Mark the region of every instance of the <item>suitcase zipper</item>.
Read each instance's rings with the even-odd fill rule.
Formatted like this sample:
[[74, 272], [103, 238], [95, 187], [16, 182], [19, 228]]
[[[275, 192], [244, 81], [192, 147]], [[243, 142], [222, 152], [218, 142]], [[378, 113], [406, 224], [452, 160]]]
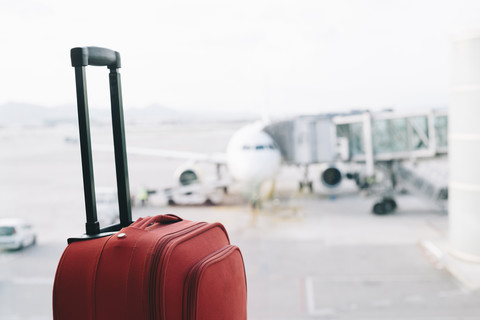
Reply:
[[163, 294], [164, 282], [164, 276], [161, 276], [159, 286], [156, 285], [158, 280], [157, 276], [159, 268], [164, 272], [165, 258], [165, 254], [168, 244], [174, 239], [180, 237], [193, 231], [199, 229], [203, 226], [208, 224], [204, 222], [201, 222], [187, 228], [165, 236], [160, 239], [156, 244], [154, 248], [153, 255], [154, 255], [153, 259], [151, 272], [150, 279], [150, 298], [151, 314], [153, 315], [153, 319], [163, 319], [162, 314], [157, 314], [158, 309], [157, 306], [157, 301], [162, 301], [156, 297], [161, 290]]
[[186, 281], [187, 297], [187, 301], [184, 301], [184, 320], [192, 320], [196, 319], [197, 303], [197, 289], [199, 286], [201, 276], [205, 269], [209, 266], [221, 260], [235, 250], [237, 246], [229, 245], [211, 254], [198, 263], [192, 268], [187, 276]]

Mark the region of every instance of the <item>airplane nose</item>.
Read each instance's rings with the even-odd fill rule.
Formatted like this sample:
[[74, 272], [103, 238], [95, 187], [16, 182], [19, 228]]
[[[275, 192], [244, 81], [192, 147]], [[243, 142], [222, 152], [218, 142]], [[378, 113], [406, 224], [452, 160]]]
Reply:
[[260, 182], [273, 178], [277, 172], [280, 164], [280, 159], [275, 155], [267, 155], [261, 156], [257, 155], [243, 156], [238, 155], [236, 158], [229, 162], [230, 171], [234, 179], [251, 183]]

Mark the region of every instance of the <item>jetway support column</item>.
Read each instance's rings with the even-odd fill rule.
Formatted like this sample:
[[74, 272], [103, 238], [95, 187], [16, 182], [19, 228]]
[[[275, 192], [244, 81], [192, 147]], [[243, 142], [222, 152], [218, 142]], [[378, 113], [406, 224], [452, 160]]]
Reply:
[[365, 153], [366, 171], [366, 176], [369, 178], [373, 177], [374, 173], [374, 157], [373, 152], [372, 121], [370, 112], [365, 112], [363, 115], [363, 133]]
[[449, 189], [449, 239], [452, 252], [457, 257], [480, 262], [480, 33], [456, 38], [453, 44], [453, 67], [452, 71], [453, 81], [452, 100], [449, 110], [449, 161], [450, 165], [449, 172], [450, 176]]

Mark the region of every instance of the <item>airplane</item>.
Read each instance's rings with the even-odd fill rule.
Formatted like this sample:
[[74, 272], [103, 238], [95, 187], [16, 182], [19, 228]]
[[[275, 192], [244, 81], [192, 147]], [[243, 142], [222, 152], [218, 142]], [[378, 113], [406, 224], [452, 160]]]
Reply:
[[[183, 159], [188, 161], [176, 170], [175, 175], [179, 185], [165, 190], [165, 194], [170, 205], [180, 204], [195, 204], [204, 203], [209, 205], [220, 203], [223, 198], [221, 192], [226, 193], [232, 181], [240, 186], [243, 194], [249, 201], [252, 208], [259, 207], [261, 199], [261, 190], [263, 185], [274, 180], [281, 166], [281, 153], [276, 143], [263, 129], [265, 125], [261, 120], [244, 126], [234, 133], [228, 142], [226, 152], [208, 154], [170, 150], [144, 148], [136, 147], [128, 147], [126, 151], [130, 154], [143, 155], [174, 159]], [[202, 182], [196, 164], [200, 162], [212, 163], [217, 166], [217, 176], [214, 181]], [[98, 145], [93, 148], [100, 151], [112, 151], [113, 147]], [[221, 169], [222, 165], [228, 169], [229, 177], [223, 178]]]

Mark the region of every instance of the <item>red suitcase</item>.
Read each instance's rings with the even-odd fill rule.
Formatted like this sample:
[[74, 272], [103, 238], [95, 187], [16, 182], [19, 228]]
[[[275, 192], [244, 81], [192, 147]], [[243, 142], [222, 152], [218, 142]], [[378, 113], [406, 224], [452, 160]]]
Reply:
[[[120, 57], [117, 52], [98, 47], [72, 48], [72, 63], [76, 71], [77, 94], [85, 199], [87, 213], [86, 236], [70, 239], [58, 265], [53, 291], [53, 319], [209, 319], [246, 319], [246, 280], [243, 259], [238, 247], [230, 245], [227, 233], [221, 224], [187, 221], [173, 215], [163, 215], [141, 218], [132, 223], [131, 216], [120, 83], [120, 76], [117, 71], [120, 66]], [[110, 82], [118, 195], [120, 212], [120, 224], [101, 229], [97, 221], [86, 94], [84, 67], [88, 65], [106, 65], [110, 70]]]

